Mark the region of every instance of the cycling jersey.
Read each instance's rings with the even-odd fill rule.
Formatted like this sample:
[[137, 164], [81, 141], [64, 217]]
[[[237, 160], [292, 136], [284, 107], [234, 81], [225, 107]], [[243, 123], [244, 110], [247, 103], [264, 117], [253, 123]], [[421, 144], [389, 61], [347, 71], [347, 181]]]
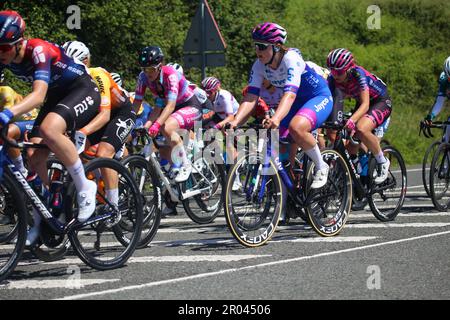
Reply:
[[264, 100], [264, 101], [270, 108], [275, 109], [277, 108], [280, 101], [284, 93], [282, 89], [272, 86], [273, 87], [268, 89], [264, 87], [261, 88], [260, 93], [260, 98]]
[[89, 73], [96, 83], [100, 91], [101, 99], [100, 110], [107, 109], [112, 110], [121, 107], [128, 99], [126, 94], [124, 90], [118, 85], [114, 81], [111, 76], [110, 73], [103, 68], [99, 67], [94, 68], [89, 68]]
[[327, 69], [322, 67], [311, 61], [305, 61], [305, 63], [315, 71], [315, 72], [326, 80], [330, 74], [330, 70]]
[[232, 115], [236, 114], [239, 107], [239, 104], [234, 97], [229, 91], [223, 89], [217, 90], [216, 96], [212, 104], [212, 109], [221, 119], [225, 119], [228, 115]]
[[188, 85], [188, 83], [183, 75], [170, 66], [163, 66], [162, 65], [158, 81], [150, 81], [144, 72], [139, 73], [138, 82], [135, 90], [136, 94], [135, 99], [140, 102], [143, 100], [146, 89], [149, 88], [155, 98], [164, 99], [166, 103], [170, 101], [175, 101], [177, 107], [186, 102], [194, 96], [194, 92]]
[[439, 85], [438, 96], [447, 97], [449, 100], [450, 98], [450, 82], [444, 72], [442, 72], [439, 79]]
[[21, 63], [12, 63], [8, 65], [0, 64], [0, 72], [5, 68], [10, 69], [17, 77], [26, 82], [32, 82], [36, 80], [41, 80], [49, 84], [49, 89], [60, 88], [65, 88], [71, 84], [76, 79], [83, 75], [87, 74], [87, 69], [82, 63], [67, 56], [62, 48], [55, 44], [39, 39], [30, 39], [24, 41], [25, 49], [25, 55]]
[[344, 83], [340, 83], [336, 82], [332, 75], [329, 76], [328, 81], [332, 93], [337, 89], [341, 90], [345, 95], [345, 97], [349, 97], [353, 98], [359, 102], [360, 98], [360, 93], [364, 90], [369, 90], [369, 95], [371, 101], [380, 97], [387, 95], [387, 88], [385, 83], [375, 75], [369, 72], [360, 66], [356, 66], [348, 71], [347, 78]]
[[291, 92], [297, 95], [296, 101], [305, 102], [318, 95], [329, 95], [329, 90], [324, 79], [318, 75], [314, 70], [305, 63], [298, 49], [290, 48], [283, 57], [281, 62], [276, 71], [264, 64], [258, 59], [253, 65], [249, 81], [249, 93], [259, 96], [262, 84], [264, 78], [270, 81], [272, 85], [283, 90], [283, 93]]
[[[11, 87], [7, 86], [0, 86], [0, 110], [3, 110], [3, 108], [10, 108], [14, 105], [22, 101], [23, 97], [19, 94], [14, 91]], [[33, 120], [37, 117], [38, 111], [38, 109], [35, 109], [22, 115], [17, 118], [14, 119], [17, 121], [28, 121]]]

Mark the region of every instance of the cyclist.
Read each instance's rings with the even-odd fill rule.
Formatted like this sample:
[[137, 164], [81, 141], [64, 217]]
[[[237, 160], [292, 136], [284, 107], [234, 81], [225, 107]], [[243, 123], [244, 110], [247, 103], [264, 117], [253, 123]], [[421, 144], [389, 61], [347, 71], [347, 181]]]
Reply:
[[142, 71], [139, 75], [133, 107], [136, 111], [143, 99], [146, 89], [149, 88], [155, 98], [157, 98], [156, 105], [149, 117], [149, 132], [150, 136], [154, 137], [158, 134], [160, 130], [168, 142], [171, 153], [171, 159], [166, 159], [172, 162], [171, 174], [176, 182], [181, 182], [188, 179], [192, 170], [192, 165], [187, 155], [182, 139], [176, 131], [180, 129], [192, 130], [194, 122], [201, 119], [201, 105], [193, 91], [189, 86], [184, 76], [172, 67], [163, 65], [164, 55], [160, 47], [154, 46], [149, 46], [142, 49], [139, 55], [139, 61]]
[[[284, 47], [287, 35], [286, 30], [276, 23], [262, 23], [255, 27], [252, 33], [252, 37], [255, 43], [256, 54], [258, 58], [253, 65], [250, 76], [248, 92], [240, 106], [235, 118], [230, 124], [232, 128], [238, 126], [254, 108], [261, 90], [262, 83], [265, 78], [274, 86], [283, 89], [283, 94], [274, 115], [270, 118], [265, 119], [264, 124], [266, 128], [280, 128], [280, 137], [285, 138], [289, 132], [294, 141], [300, 145], [315, 164], [314, 180], [311, 187], [317, 189], [323, 187], [327, 181], [329, 166], [323, 161], [316, 140], [310, 132], [322, 124], [332, 111], [332, 98], [331, 93], [324, 79], [305, 63], [298, 49]], [[287, 159], [279, 159], [283, 161]]]
[[[210, 100], [208, 98], [206, 92], [194, 83], [186, 79], [187, 82], [189, 87], [193, 90], [196, 96], [202, 107], [203, 113], [204, 113], [208, 113], [212, 108], [212, 104]], [[182, 74], [180, 75], [184, 75], [184, 71], [182, 67], [182, 66], [177, 63], [168, 63], [167, 66], [171, 66], [178, 72]], [[208, 114], [210, 115], [206, 115], [206, 117], [214, 115], [212, 114]], [[205, 114], [204, 115], [203, 119], [205, 119]]]
[[[16, 140], [24, 140], [27, 132], [31, 131], [33, 127], [34, 121], [38, 112], [38, 108], [24, 114], [19, 117], [15, 117], [15, 122], [10, 125], [8, 131], [8, 138]], [[23, 99], [23, 97], [6, 84], [4, 78], [4, 73], [2, 72], [0, 82], [0, 111], [2, 111], [6, 108], [10, 108], [14, 105], [20, 103]], [[16, 148], [9, 148], [8, 153], [13, 163], [26, 178], [28, 174], [28, 170], [25, 167], [21, 152]]]
[[[96, 203], [95, 199], [97, 187], [96, 183], [87, 179], [75, 146], [65, 134], [67, 130], [75, 130], [84, 126], [97, 114], [100, 101], [100, 95], [97, 87], [84, 66], [66, 55], [61, 47], [40, 39], [25, 39], [23, 35], [25, 28], [25, 23], [21, 16], [16, 11], [0, 11], [0, 72], [5, 68], [9, 69], [17, 76], [23, 80], [32, 83], [32, 92], [20, 102], [11, 107], [0, 112], [0, 125], [3, 126], [10, 122], [14, 117], [30, 111], [43, 104], [31, 132], [31, 142], [44, 142], [50, 149], [29, 149], [28, 153], [31, 167], [38, 173], [44, 183], [48, 185], [47, 158], [51, 150], [63, 163], [68, 170], [75, 184], [78, 193], [77, 198], [79, 206], [78, 221], [85, 222], [94, 212]], [[40, 217], [34, 210], [35, 222], [35, 227], [31, 229], [28, 235], [27, 244], [34, 242], [39, 234]]]
[[[435, 102], [430, 113], [425, 117], [425, 121], [430, 124], [437, 116], [441, 111], [444, 104], [446, 100], [450, 99], [450, 56], [445, 60], [443, 68], [444, 69], [440, 76], [438, 81], [439, 85], [438, 93], [436, 97]], [[445, 142], [449, 143], [450, 139], [450, 130], [448, 125], [445, 134]], [[450, 116], [447, 120], [450, 121]]]
[[[390, 164], [389, 159], [385, 158], [381, 149], [379, 139], [373, 134], [373, 130], [381, 125], [390, 116], [392, 109], [391, 101], [385, 83], [380, 79], [360, 66], [356, 65], [353, 55], [348, 49], [339, 48], [331, 51], [327, 58], [327, 65], [331, 70], [331, 75], [328, 79], [329, 85], [334, 96], [349, 97], [356, 99], [356, 110], [345, 124], [346, 129], [348, 130], [364, 143], [375, 157], [377, 164], [377, 175], [374, 182], [378, 184], [385, 181], [387, 177]], [[335, 99], [335, 104], [334, 108], [337, 110], [343, 110], [343, 98]], [[350, 145], [348, 146], [350, 154], [357, 158], [358, 146]]]

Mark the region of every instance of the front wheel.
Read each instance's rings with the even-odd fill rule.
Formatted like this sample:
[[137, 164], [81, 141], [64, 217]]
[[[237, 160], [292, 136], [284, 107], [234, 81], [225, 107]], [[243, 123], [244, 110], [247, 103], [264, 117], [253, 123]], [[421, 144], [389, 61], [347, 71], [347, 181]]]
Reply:
[[442, 211], [447, 211], [450, 205], [450, 169], [449, 171], [450, 163], [450, 144], [446, 143], [441, 143], [439, 147], [435, 153], [432, 160], [430, 168], [430, 196], [434, 205], [437, 210]]
[[[262, 246], [270, 240], [277, 227], [282, 208], [282, 195], [281, 180], [275, 164], [270, 160], [265, 168], [264, 163], [264, 158], [258, 153], [247, 153], [234, 164], [229, 171], [226, 183], [225, 202], [225, 216], [227, 224], [232, 234], [237, 241], [243, 245], [249, 247], [255, 247]], [[233, 184], [237, 174], [242, 184], [242, 188], [237, 191], [233, 191]]]
[[[351, 209], [352, 199], [352, 183], [349, 169], [345, 161], [339, 153], [334, 150], [325, 150], [321, 152], [323, 160], [328, 164], [329, 168], [328, 179], [326, 185], [319, 189], [308, 189], [307, 198], [307, 208], [308, 220], [312, 227], [319, 235], [327, 237], [336, 235], [342, 230], [346, 223]], [[313, 171], [316, 165], [312, 164], [308, 171], [308, 188], [311, 184], [313, 179]]]
[[424, 156], [422, 164], [422, 179], [425, 190], [428, 196], [430, 196], [430, 172], [431, 162], [435, 153], [439, 146], [441, 142], [442, 141], [434, 141], [427, 149]]
[[400, 211], [405, 201], [407, 186], [407, 176], [406, 167], [402, 156], [398, 150], [391, 146], [381, 148], [385, 157], [389, 159], [390, 165], [388, 176], [386, 180], [380, 184], [375, 184], [374, 180], [376, 176], [376, 162], [373, 155], [369, 161], [369, 168], [368, 172], [369, 182], [369, 187], [368, 202], [372, 212], [377, 219], [384, 222], [394, 220]]
[[[96, 208], [94, 213], [85, 224], [78, 224], [68, 234], [71, 243], [79, 258], [88, 265], [98, 270], [109, 270], [123, 266], [135, 251], [141, 235], [143, 216], [143, 209], [141, 195], [129, 171], [117, 160], [106, 158], [97, 158], [87, 164], [85, 168], [86, 176], [97, 183]], [[104, 179], [105, 169], [110, 173], [117, 174], [118, 178], [118, 207], [110, 202], [106, 195]], [[71, 183], [64, 201], [69, 214], [74, 213], [73, 216], [77, 216], [77, 203], [76, 190]], [[121, 227], [122, 222], [130, 227], [126, 229]]]

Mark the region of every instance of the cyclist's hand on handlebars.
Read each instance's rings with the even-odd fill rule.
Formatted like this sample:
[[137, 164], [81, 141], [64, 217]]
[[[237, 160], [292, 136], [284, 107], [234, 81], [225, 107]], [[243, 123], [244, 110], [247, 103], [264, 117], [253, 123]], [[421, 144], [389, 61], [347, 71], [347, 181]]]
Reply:
[[431, 113], [427, 115], [424, 119], [426, 125], [431, 125], [436, 116], [432, 113]]
[[161, 125], [156, 121], [155, 121], [148, 130], [149, 134], [152, 138], [156, 137], [160, 129]]
[[266, 118], [264, 119], [262, 125], [263, 123], [264, 128], [269, 129], [275, 129], [279, 128], [280, 124], [280, 120], [276, 117], [271, 117], [273, 118]]

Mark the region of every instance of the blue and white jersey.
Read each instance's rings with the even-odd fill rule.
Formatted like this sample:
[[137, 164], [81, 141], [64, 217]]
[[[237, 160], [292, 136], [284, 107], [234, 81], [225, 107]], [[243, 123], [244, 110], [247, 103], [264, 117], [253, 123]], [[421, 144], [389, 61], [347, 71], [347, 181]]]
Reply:
[[275, 71], [267, 65], [264, 65], [259, 59], [255, 61], [252, 68], [249, 81], [249, 93], [260, 96], [260, 90], [262, 86], [263, 79], [269, 80], [272, 85], [278, 88], [282, 88], [283, 93], [291, 92], [297, 95], [297, 100], [306, 101], [318, 95], [329, 95], [327, 82], [310, 67], [304, 61], [299, 50], [291, 48], [284, 55], [280, 64]]

